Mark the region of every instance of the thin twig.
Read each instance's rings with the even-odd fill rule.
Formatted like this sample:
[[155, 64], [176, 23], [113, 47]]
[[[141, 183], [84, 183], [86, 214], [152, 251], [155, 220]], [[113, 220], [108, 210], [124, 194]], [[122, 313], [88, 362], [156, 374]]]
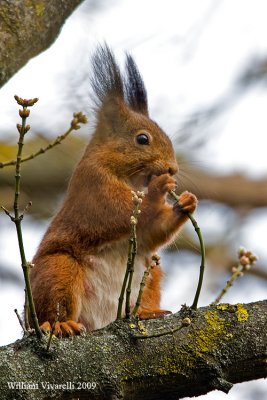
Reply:
[[13, 218], [14, 218], [8, 210], [3, 206], [1, 206], [1, 207], [7, 216], [9, 216], [9, 217], [14, 223]]
[[152, 256], [152, 261], [148, 266], [144, 272], [140, 285], [140, 287], [138, 295], [135, 306], [132, 312], [132, 316], [136, 316], [136, 314], [141, 303], [143, 293], [146, 283], [148, 277], [150, 273], [150, 270], [154, 268], [156, 265], [160, 265], [159, 264], [160, 257], [156, 254]]
[[19, 314], [17, 309], [14, 309], [14, 311], [17, 317], [21, 327], [22, 327], [24, 333], [27, 333], [27, 331], [23, 322]]
[[131, 312], [130, 308], [130, 304], [131, 288], [134, 270], [134, 266], [135, 258], [137, 250], [136, 228], [136, 223], [132, 223], [132, 232], [131, 237], [129, 241], [129, 250], [127, 266], [128, 276], [128, 283], [126, 291], [125, 313], [127, 320], [130, 316], [130, 312]]
[[122, 286], [120, 294], [118, 301], [117, 318], [118, 319], [122, 319], [122, 309], [124, 298], [124, 297], [126, 286], [128, 279], [128, 268], [127, 266], [126, 270]]
[[233, 284], [236, 279], [243, 276], [244, 272], [250, 269], [252, 265], [253, 264], [257, 261], [257, 257], [250, 251], [248, 251], [244, 248], [240, 248], [238, 255], [239, 261], [239, 263], [237, 267], [233, 267], [232, 270], [232, 275], [230, 279], [226, 284], [220, 293], [211, 305], [215, 305], [219, 303], [223, 297]]
[[124, 297], [125, 292], [127, 283], [129, 278], [129, 274], [131, 269], [132, 262], [133, 240], [134, 240], [132, 237], [132, 224], [131, 227], [131, 235], [129, 239], [128, 250], [127, 264], [124, 278], [120, 294], [118, 301], [117, 318], [117, 319], [121, 319], [122, 317], [122, 309], [123, 305]]
[[139, 208], [142, 202], [144, 196], [144, 192], [136, 192], [132, 191], [132, 199], [134, 206], [133, 214], [131, 217], [131, 236], [129, 242], [129, 250], [127, 266], [128, 274], [128, 285], [126, 291], [125, 313], [126, 319], [130, 318], [131, 309], [130, 311], [131, 304], [130, 300], [131, 292], [131, 288], [134, 271], [135, 258], [137, 251], [137, 245], [136, 226], [138, 222], [138, 216], [141, 212]]
[[140, 287], [138, 295], [135, 306], [132, 313], [132, 316], [136, 316], [136, 314], [141, 303], [141, 301], [143, 293], [145, 287], [146, 281], [149, 275], [150, 271], [152, 267], [152, 265], [150, 264], [145, 271], [142, 278], [140, 285]]
[[23, 218], [25, 214], [27, 212], [28, 212], [29, 209], [32, 205], [32, 201], [29, 201], [25, 208], [24, 209], [22, 213]]
[[[71, 124], [69, 128], [63, 135], [59, 135], [52, 143], [48, 144], [45, 148], [41, 148], [36, 152], [23, 158], [21, 158], [20, 163], [22, 163], [33, 159], [42, 154], [46, 153], [46, 152], [62, 142], [73, 130], [76, 130], [80, 128], [80, 123], [84, 123], [83, 124], [87, 123], [87, 119], [85, 115], [80, 112], [78, 112], [73, 114], [73, 118], [71, 122]], [[0, 168], [3, 168], [7, 166], [12, 166], [16, 165], [17, 160], [11, 160], [9, 161], [0, 163]]]
[[183, 328], [188, 326], [191, 325], [191, 320], [188, 318], [184, 318], [182, 321], [181, 325], [178, 326], [174, 328], [172, 328], [168, 330], [149, 335], [145, 333], [140, 335], [133, 335], [133, 338], [136, 339], [145, 339], [150, 338], [159, 337], [175, 333]]
[[[186, 213], [189, 219], [190, 219], [199, 239], [201, 254], [201, 260], [199, 278], [197, 287], [196, 292], [193, 303], [191, 307], [193, 309], [197, 309], [197, 306], [202, 286], [204, 274], [205, 266], [205, 248], [204, 241], [202, 236], [201, 231], [195, 219], [191, 213]], [[179, 201], [179, 197], [174, 191], [170, 191], [169, 193], [178, 203]]]
[[24, 294], [24, 300], [25, 298], [24, 305], [24, 322], [26, 330], [28, 331], [32, 328], [30, 328], [29, 317], [29, 302], [26, 287], [25, 285]]
[[17, 127], [19, 133], [19, 137], [17, 154], [15, 172], [15, 186], [14, 203], [13, 207], [14, 211], [14, 217], [8, 212], [4, 209], [6, 213], [15, 224], [16, 228], [19, 247], [22, 267], [24, 276], [25, 284], [25, 290], [26, 298], [25, 310], [26, 322], [27, 324], [28, 312], [28, 308], [29, 308], [33, 325], [37, 336], [39, 339], [43, 336], [39, 326], [33, 299], [29, 275], [30, 263], [28, 263], [26, 259], [23, 241], [22, 230], [21, 223], [23, 218], [23, 214], [20, 214], [19, 207], [19, 201], [21, 178], [21, 169], [22, 151], [24, 143], [24, 138], [25, 134], [29, 131], [30, 127], [29, 125], [26, 125], [26, 120], [30, 113], [29, 106], [33, 106], [38, 100], [37, 98], [33, 99], [27, 100], [22, 99], [15, 95], [16, 102], [24, 108], [19, 110], [19, 114], [22, 120], [22, 125], [18, 124]]
[[[125, 310], [126, 318], [130, 318], [130, 304], [131, 286], [133, 277], [135, 256], [137, 251], [136, 227], [138, 220], [137, 218], [140, 212], [139, 207], [142, 202], [142, 198], [144, 197], [144, 192], [138, 192], [136, 193], [132, 191], [132, 199], [134, 206], [133, 214], [130, 219], [131, 229], [129, 241], [128, 250], [127, 264], [124, 278], [120, 294], [118, 301], [117, 319], [122, 319], [122, 310], [124, 298], [125, 290], [126, 289], [126, 293]], [[127, 284], [127, 290], [126, 288]]]

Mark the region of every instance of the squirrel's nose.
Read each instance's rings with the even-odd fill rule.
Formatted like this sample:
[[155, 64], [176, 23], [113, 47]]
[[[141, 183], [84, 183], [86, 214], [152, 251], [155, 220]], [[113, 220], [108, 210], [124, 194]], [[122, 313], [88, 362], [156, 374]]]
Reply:
[[171, 175], [175, 175], [178, 171], [178, 166], [175, 162], [175, 165], [173, 162], [170, 166], [169, 164], [168, 173]]

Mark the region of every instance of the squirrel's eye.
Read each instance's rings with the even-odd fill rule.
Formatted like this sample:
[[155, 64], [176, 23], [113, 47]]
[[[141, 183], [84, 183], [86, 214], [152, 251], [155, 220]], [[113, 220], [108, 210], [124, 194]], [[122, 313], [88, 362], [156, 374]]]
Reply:
[[146, 134], [142, 133], [138, 135], [137, 134], [136, 139], [137, 143], [141, 145], [148, 145], [149, 143], [149, 138]]

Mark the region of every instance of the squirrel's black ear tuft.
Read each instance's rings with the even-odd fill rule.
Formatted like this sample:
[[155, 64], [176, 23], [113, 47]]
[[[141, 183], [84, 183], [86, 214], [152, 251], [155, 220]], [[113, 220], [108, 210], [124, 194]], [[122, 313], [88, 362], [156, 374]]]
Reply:
[[119, 98], [133, 110], [147, 115], [148, 113], [147, 96], [145, 86], [139, 71], [132, 57], [127, 54], [126, 63], [126, 74], [123, 76], [117, 63], [114, 55], [110, 48], [106, 44], [98, 47], [92, 59], [93, 74], [91, 78], [91, 84], [96, 96], [96, 103], [99, 108], [106, 100], [108, 100], [113, 97]]
[[103, 46], [99, 46], [96, 51], [92, 59], [93, 74], [91, 78], [91, 84], [98, 101], [96, 101], [102, 103], [107, 97], [112, 97], [112, 96], [124, 98], [123, 79], [118, 65], [116, 61], [113, 53], [109, 47], [105, 43]]
[[133, 110], [146, 114], [148, 114], [147, 94], [144, 83], [136, 64], [134, 60], [131, 55], [127, 54], [126, 65], [126, 78], [124, 81], [124, 86], [126, 98], [128, 103]]

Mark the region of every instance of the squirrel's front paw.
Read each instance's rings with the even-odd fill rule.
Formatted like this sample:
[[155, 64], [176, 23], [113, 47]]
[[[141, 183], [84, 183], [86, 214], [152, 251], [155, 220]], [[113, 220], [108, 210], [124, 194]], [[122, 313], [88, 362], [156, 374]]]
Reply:
[[197, 207], [198, 201], [195, 195], [187, 191], [185, 191], [179, 196], [179, 200], [178, 202], [174, 204], [173, 208], [175, 212], [180, 214], [182, 212], [187, 214], [188, 213], [193, 213]]
[[[54, 335], [58, 337], [65, 337], [83, 334], [84, 333], [86, 332], [86, 329], [83, 324], [76, 322], [72, 320], [69, 320], [65, 322], [56, 322], [53, 332]], [[41, 330], [45, 333], [50, 333], [52, 329], [51, 324], [47, 321], [40, 326]]]
[[165, 201], [164, 196], [170, 191], [175, 189], [177, 185], [177, 184], [174, 178], [168, 174], [163, 174], [161, 175], [152, 177], [152, 178], [148, 186], [148, 197], [153, 200], [157, 200], [161, 199]]

